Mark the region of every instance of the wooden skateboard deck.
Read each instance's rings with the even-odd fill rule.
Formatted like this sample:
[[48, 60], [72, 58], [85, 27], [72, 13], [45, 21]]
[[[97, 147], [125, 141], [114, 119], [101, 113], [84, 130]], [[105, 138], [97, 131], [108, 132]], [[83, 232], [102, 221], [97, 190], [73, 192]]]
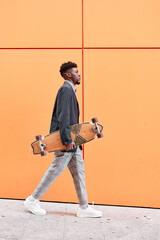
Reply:
[[[75, 142], [76, 146], [78, 146], [82, 144], [84, 144], [98, 137], [98, 138], [103, 137], [103, 134], [101, 133], [103, 129], [103, 127], [101, 124], [97, 123], [99, 121], [95, 118], [91, 120], [93, 121], [91, 122], [87, 122], [70, 126], [72, 141]], [[59, 130], [43, 137], [39, 136], [41, 135], [36, 136], [36, 138], [37, 140], [31, 143], [31, 145], [33, 149], [33, 153], [36, 154], [41, 154], [41, 156], [46, 155], [48, 151], [49, 152], [54, 152], [60, 150], [64, 150], [66, 149], [65, 145], [63, 145], [61, 141], [60, 134]]]

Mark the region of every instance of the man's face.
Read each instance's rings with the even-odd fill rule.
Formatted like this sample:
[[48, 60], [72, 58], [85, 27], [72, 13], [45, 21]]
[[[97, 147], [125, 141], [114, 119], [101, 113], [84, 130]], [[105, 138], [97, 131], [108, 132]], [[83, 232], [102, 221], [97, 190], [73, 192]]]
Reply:
[[73, 69], [69, 69], [67, 72], [69, 77], [75, 86], [76, 84], [79, 85], [80, 83], [80, 74], [78, 73], [78, 69], [76, 68], [71, 68]]

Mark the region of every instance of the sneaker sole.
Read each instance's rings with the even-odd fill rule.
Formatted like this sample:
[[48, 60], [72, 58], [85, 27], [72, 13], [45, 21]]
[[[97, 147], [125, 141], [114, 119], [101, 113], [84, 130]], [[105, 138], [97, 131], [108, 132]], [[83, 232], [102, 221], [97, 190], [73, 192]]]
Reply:
[[89, 215], [91, 216], [87, 215], [78, 215], [77, 213], [77, 217], [82, 218], [101, 218], [103, 216], [101, 215], [96, 216], [94, 215]]
[[29, 207], [28, 207], [26, 202], [24, 202], [24, 206], [28, 209], [26, 210], [29, 210], [32, 214], [42, 216], [46, 215], [46, 211], [45, 213], [39, 213], [35, 212]]

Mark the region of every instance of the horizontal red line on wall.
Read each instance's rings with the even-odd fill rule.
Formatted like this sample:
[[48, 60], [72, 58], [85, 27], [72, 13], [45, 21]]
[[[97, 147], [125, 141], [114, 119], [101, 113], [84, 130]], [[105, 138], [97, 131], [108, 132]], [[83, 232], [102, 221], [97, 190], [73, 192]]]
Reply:
[[49, 50], [51, 49], [56, 50], [63, 50], [68, 49], [66, 50], [70, 49], [68, 50], [73, 49], [80, 49], [80, 50], [83, 48], [79, 47], [74, 47], [76, 48], [72, 47], [73, 48], [69, 47], [68, 48], [66, 47], [59, 47], [55, 48], [57, 47], [51, 48], [46, 48], [41, 47], [37, 48], [0, 48], [0, 50], [42, 50], [40, 49], [44, 50], [42, 49], [46, 50], [50, 49]]
[[101, 49], [104, 50], [102, 49], [106, 50], [104, 49], [160, 49], [160, 47], [85, 47], [83, 48], [88, 50], [91, 49], [95, 50], [93, 49], [99, 49], [97, 50]]
[[[74, 48], [68, 47], [69, 48], [65, 47], [67, 48], [62, 47], [52, 48], [46, 48], [40, 47], [42, 48], [0, 48], [0, 50], [53, 50], [51, 49], [56, 50], [74, 50], [79, 49], [77, 50], [82, 50], [82, 47], [74, 47], [76, 48], [72, 47]], [[160, 47], [83, 47], [84, 50], [92, 50], [96, 49], [94, 50], [98, 49], [96, 50], [103, 49], [101, 50], [110, 49], [123, 49], [121, 50], [126, 49], [160, 49]]]

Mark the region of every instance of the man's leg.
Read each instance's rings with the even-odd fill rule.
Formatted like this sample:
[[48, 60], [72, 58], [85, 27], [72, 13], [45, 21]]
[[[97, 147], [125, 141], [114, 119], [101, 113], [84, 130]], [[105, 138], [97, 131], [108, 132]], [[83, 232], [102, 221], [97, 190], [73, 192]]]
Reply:
[[39, 200], [47, 190], [50, 186], [55, 180], [65, 169], [69, 162], [72, 157], [73, 153], [61, 152], [59, 151], [55, 153], [55, 157], [53, 161], [48, 169], [44, 175], [42, 179], [37, 187], [31, 196], [28, 197], [24, 203], [24, 204], [32, 213], [41, 215], [45, 215], [45, 210], [41, 209], [37, 201], [35, 200]]
[[88, 205], [88, 199], [87, 192], [85, 184], [85, 176], [84, 161], [82, 156], [82, 152], [78, 146], [77, 151], [77, 152], [73, 154], [72, 158], [69, 163], [68, 166], [74, 181], [74, 183], [79, 201], [80, 207], [77, 214], [78, 217], [101, 217], [102, 215], [102, 213], [101, 212], [96, 210], [89, 206]]
[[88, 204], [88, 198], [85, 183], [85, 172], [84, 163], [82, 155], [82, 150], [79, 149], [79, 146], [77, 149], [77, 152], [73, 154], [72, 158], [69, 163], [68, 166], [69, 169], [73, 178], [73, 179], [77, 194], [80, 206], [83, 208], [87, 208]]

